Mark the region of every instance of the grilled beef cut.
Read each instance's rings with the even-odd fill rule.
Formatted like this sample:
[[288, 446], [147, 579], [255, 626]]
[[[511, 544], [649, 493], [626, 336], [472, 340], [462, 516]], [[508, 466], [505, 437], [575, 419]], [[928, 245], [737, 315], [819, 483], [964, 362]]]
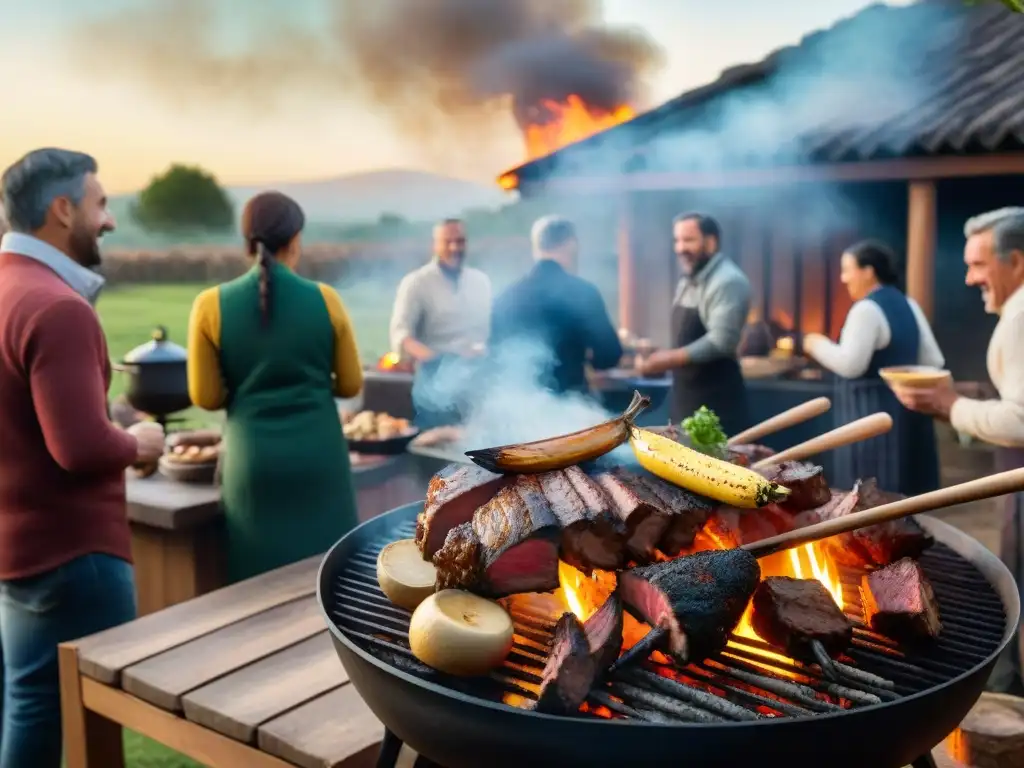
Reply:
[[462, 588], [495, 597], [518, 593], [551, 591], [559, 586], [558, 567], [558, 548], [561, 530], [535, 476], [516, 475], [514, 483], [501, 489], [490, 501], [476, 511], [471, 523], [460, 525], [450, 531], [443, 546], [434, 556], [433, 561], [438, 571], [437, 582], [439, 589]]
[[904, 558], [879, 570], [863, 576], [860, 589], [865, 620], [875, 631], [898, 640], [935, 639], [942, 630], [938, 606], [933, 590], [918, 562], [910, 558]]
[[576, 713], [586, 699], [597, 676], [597, 666], [584, 628], [573, 613], [565, 612], [556, 623], [552, 644], [542, 675], [542, 681], [535, 708], [538, 712], [567, 715]]
[[515, 478], [492, 473], [477, 466], [450, 464], [432, 477], [429, 483], [424, 508], [418, 517], [415, 538], [425, 560], [431, 560], [444, 543], [449, 532], [458, 525], [472, 521], [475, 510], [488, 502], [499, 489], [509, 484]]
[[[917, 558], [933, 544], [933, 539], [911, 518], [901, 518], [825, 539], [826, 552], [838, 563], [852, 567], [883, 567], [905, 557]], [[858, 481], [847, 500], [832, 512], [833, 516], [872, 508], [893, 498], [877, 490], [874, 479]]]
[[589, 575], [593, 569], [616, 570], [622, 568], [625, 549], [624, 528], [611, 510], [611, 501], [596, 482], [576, 466], [564, 470], [542, 473], [537, 476], [544, 494], [562, 530], [560, 552], [561, 559]]
[[766, 478], [779, 484], [790, 490], [790, 495], [778, 505], [787, 511], [795, 513], [819, 507], [829, 502], [832, 495], [822, 467], [803, 462], [787, 461], [777, 465], [772, 465], [756, 471]]
[[583, 625], [598, 675], [603, 674], [620, 655], [623, 641], [623, 605], [617, 589], [615, 590], [604, 603]]
[[671, 516], [668, 526], [658, 545], [658, 549], [669, 556], [676, 556], [694, 543], [695, 536], [703, 527], [715, 506], [714, 502], [685, 490], [669, 484], [653, 476], [638, 476], [638, 480], [661, 502], [662, 508], [669, 512]]
[[757, 462], [771, 457], [777, 452], [766, 446], [758, 444], [734, 444], [727, 447], [727, 457], [729, 461], [744, 466], [749, 466]]
[[669, 649], [673, 656], [684, 663], [701, 660], [723, 649], [731, 633], [741, 618], [760, 578], [760, 568], [755, 558], [744, 549], [703, 551], [668, 561], [635, 568], [620, 574], [619, 587], [624, 605], [639, 619], [668, 631]]
[[626, 532], [626, 548], [629, 554], [642, 563], [653, 559], [655, 549], [665, 533], [671, 520], [670, 515], [659, 500], [638, 475], [621, 469], [601, 473], [595, 478], [611, 500], [614, 511], [625, 526]]
[[785, 576], [766, 577], [755, 591], [752, 603], [751, 626], [761, 639], [792, 657], [800, 659], [813, 659], [811, 643], [818, 640], [831, 656], [839, 655], [850, 645], [853, 633], [853, 625], [836, 603], [824, 585], [816, 579], [798, 579]]
[[756, 510], [745, 510], [727, 506], [719, 507], [706, 523], [704, 531], [716, 544], [718, 548], [729, 549], [789, 531], [793, 528], [793, 516], [776, 505], [771, 504]]

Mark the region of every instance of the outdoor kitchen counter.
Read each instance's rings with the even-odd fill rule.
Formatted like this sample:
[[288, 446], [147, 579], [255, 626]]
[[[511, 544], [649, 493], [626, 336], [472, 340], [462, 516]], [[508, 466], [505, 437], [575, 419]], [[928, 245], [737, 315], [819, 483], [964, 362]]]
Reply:
[[[126, 484], [127, 506], [132, 535], [132, 546], [140, 615], [145, 615], [210, 591], [224, 585], [224, 539], [219, 489], [211, 485], [181, 483], [157, 474], [141, 479], [128, 471]], [[426, 480], [408, 455], [383, 458], [380, 463], [353, 466], [359, 518], [362, 522], [384, 511], [424, 498]]]
[[368, 768], [374, 764], [384, 729], [352, 686], [332, 646], [316, 597], [316, 574], [321, 558], [314, 557], [162, 610], [129, 623], [59, 647], [66, 768], [123, 768], [120, 727], [128, 727], [213, 768]]

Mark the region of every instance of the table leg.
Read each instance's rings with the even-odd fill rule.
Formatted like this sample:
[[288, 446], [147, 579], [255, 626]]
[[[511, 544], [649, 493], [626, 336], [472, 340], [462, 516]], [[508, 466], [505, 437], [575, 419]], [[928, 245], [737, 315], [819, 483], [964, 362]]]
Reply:
[[77, 647], [71, 643], [63, 643], [58, 648], [59, 658], [64, 759], [66, 768], [125, 768], [121, 725], [85, 709], [82, 701], [80, 672], [78, 662]]

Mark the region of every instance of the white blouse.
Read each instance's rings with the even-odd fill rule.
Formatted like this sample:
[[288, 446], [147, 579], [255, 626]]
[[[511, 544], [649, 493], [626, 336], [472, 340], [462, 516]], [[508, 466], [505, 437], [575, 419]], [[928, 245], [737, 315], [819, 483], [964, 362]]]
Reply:
[[[891, 341], [891, 330], [881, 306], [869, 299], [864, 299], [854, 303], [848, 314], [837, 344], [825, 338], [817, 338], [806, 351], [824, 367], [843, 378], [857, 378], [867, 373], [873, 353], [887, 347]], [[916, 320], [920, 338], [917, 364], [941, 368], [945, 366], [945, 360], [927, 320], [918, 304], [908, 296], [907, 300]]]

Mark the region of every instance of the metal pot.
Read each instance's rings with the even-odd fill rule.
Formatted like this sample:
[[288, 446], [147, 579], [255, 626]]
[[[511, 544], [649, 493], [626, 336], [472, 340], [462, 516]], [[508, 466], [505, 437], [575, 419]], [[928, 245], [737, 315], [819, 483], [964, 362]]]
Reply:
[[184, 348], [170, 341], [166, 327], [160, 326], [153, 331], [152, 340], [132, 350], [126, 354], [122, 363], [113, 367], [129, 376], [125, 395], [130, 405], [137, 410], [155, 416], [165, 416], [190, 407], [192, 402], [188, 392], [187, 373], [187, 352]]

